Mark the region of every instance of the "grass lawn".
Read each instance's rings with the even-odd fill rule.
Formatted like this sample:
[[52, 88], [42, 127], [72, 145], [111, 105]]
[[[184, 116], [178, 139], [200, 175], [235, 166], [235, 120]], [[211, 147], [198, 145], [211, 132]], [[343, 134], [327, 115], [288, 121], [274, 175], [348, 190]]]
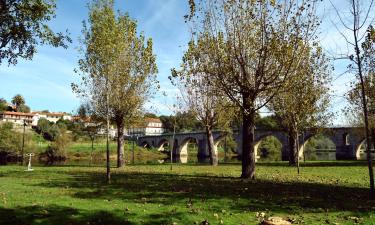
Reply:
[[227, 164], [216, 167], [201, 165], [174, 165], [172, 172], [168, 165], [130, 165], [122, 169], [112, 169], [112, 184], [105, 184], [105, 168], [69, 166], [57, 167], [35, 167], [33, 172], [24, 172], [24, 167], [16, 166], [0, 166], [0, 224], [52, 224], [109, 224], [198, 224], [206, 219], [212, 224], [259, 224], [257, 213], [265, 213], [265, 217], [274, 216], [288, 217], [296, 224], [375, 224], [375, 201], [368, 201], [368, 171], [364, 162], [316, 162], [304, 164], [299, 176], [294, 168], [290, 168], [284, 163], [257, 163], [257, 177], [255, 181], [238, 179], [241, 169], [239, 164]]

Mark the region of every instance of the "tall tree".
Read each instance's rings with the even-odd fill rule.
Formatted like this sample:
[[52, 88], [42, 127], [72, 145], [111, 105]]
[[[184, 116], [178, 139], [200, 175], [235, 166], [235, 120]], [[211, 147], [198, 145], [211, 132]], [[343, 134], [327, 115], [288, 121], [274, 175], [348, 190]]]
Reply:
[[136, 28], [138, 24], [126, 14], [119, 12], [116, 14], [114, 10], [114, 2], [111, 0], [96, 0], [91, 4], [89, 18], [90, 28], [85, 23], [83, 31], [84, 36], [83, 43], [85, 47], [83, 50], [83, 57], [79, 62], [79, 67], [82, 72], [82, 82], [80, 86], [73, 84], [73, 89], [77, 92], [89, 97], [94, 110], [97, 114], [107, 118], [107, 128], [111, 119], [117, 125], [117, 166], [121, 168], [124, 164], [124, 133], [125, 121], [132, 121], [132, 117], [137, 117], [140, 113], [142, 107], [149, 96], [157, 86], [156, 75], [157, 69], [153, 52], [152, 43], [151, 39], [146, 40], [143, 34], [138, 35]]
[[25, 104], [25, 100], [23, 96], [19, 94], [18, 94], [14, 96], [11, 101], [14, 106], [15, 106], [17, 111], [19, 110], [20, 106]]
[[243, 126], [242, 131], [242, 178], [255, 178], [255, 154], [254, 150], [255, 144], [255, 117], [259, 109], [265, 106], [279, 91], [287, 80], [294, 75], [301, 62], [298, 54], [304, 51], [305, 46], [297, 44], [302, 41], [307, 43], [315, 38], [316, 29], [319, 23], [315, 15], [316, 0], [291, 0], [281, 1], [267, 0], [263, 1], [243, 0], [210, 0], [206, 1], [200, 0], [195, 1], [190, 0], [191, 13], [188, 17], [193, 25], [192, 34], [193, 38], [192, 43], [197, 53], [195, 57], [199, 58], [201, 70], [210, 75], [210, 78], [220, 92], [226, 95], [241, 109]]
[[[375, 30], [371, 25], [367, 31], [366, 35], [365, 40], [362, 44], [363, 58], [363, 66], [365, 78], [364, 81], [365, 86], [368, 111], [368, 122], [372, 144], [367, 141], [367, 144], [375, 148]], [[346, 111], [347, 116], [352, 119], [353, 125], [358, 126], [364, 126], [363, 111], [362, 107], [361, 92], [361, 86], [360, 82], [354, 82], [352, 88], [348, 93], [347, 98], [350, 104], [347, 108]]]
[[348, 67], [355, 75], [358, 81], [360, 89], [361, 108], [363, 112], [364, 132], [367, 140], [366, 151], [369, 175], [370, 191], [371, 198], [375, 198], [375, 192], [373, 168], [372, 164], [371, 145], [372, 141], [371, 140], [369, 120], [368, 101], [366, 94], [367, 91], [366, 86], [366, 72], [364, 67], [365, 51], [361, 51], [361, 45], [363, 42], [364, 33], [366, 33], [367, 26], [370, 26], [373, 21], [369, 16], [373, 14], [373, 10], [374, 0], [365, 1], [357, 0], [349, 0], [350, 16], [347, 16], [345, 22], [341, 14], [333, 4], [333, 6], [336, 11], [338, 17], [344, 28], [352, 34], [350, 36], [346, 36], [343, 31], [339, 31], [344, 37], [348, 45], [352, 47], [352, 52], [348, 53], [347, 58], [351, 61]]
[[58, 33], [54, 33], [47, 24], [51, 19], [55, 17], [55, 12], [56, 5], [54, 0], [0, 0], [0, 65], [4, 59], [8, 61], [9, 64], [16, 64], [18, 58], [31, 59], [36, 51], [36, 46], [42, 44], [47, 44], [56, 47], [62, 47], [67, 48], [67, 43], [71, 42], [71, 40], [67, 35], [60, 32]]
[[299, 137], [305, 129], [316, 129], [322, 127], [328, 123], [330, 115], [327, 111], [329, 104], [330, 71], [328, 61], [322, 52], [322, 50], [317, 43], [313, 43], [310, 47], [306, 48], [306, 52], [300, 54], [300, 58], [304, 62], [300, 64], [299, 69], [295, 71], [296, 75], [294, 80], [289, 80], [282, 89], [269, 104], [269, 108], [274, 111], [280, 123], [287, 132], [289, 137], [289, 165], [297, 165], [299, 161]]

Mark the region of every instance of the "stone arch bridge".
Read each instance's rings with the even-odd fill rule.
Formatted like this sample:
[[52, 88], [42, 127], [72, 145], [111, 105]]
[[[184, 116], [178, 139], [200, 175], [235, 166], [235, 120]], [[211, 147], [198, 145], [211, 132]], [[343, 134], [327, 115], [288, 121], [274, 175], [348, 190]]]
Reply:
[[[348, 160], [359, 159], [360, 155], [360, 149], [365, 140], [365, 136], [362, 129], [357, 127], [332, 127], [330, 128], [324, 128], [317, 132], [313, 130], [307, 130], [299, 137], [300, 155], [301, 157], [303, 153], [303, 147], [310, 138], [318, 134], [321, 134], [330, 139], [336, 145], [335, 158], [338, 160]], [[204, 132], [189, 132], [185, 133], [176, 133], [174, 139], [173, 156], [177, 161], [187, 155], [188, 143], [195, 142], [198, 147], [198, 159], [206, 159], [209, 157], [206, 133]], [[256, 143], [255, 148], [257, 149], [262, 140], [267, 137], [272, 136], [276, 137], [281, 142], [282, 146], [281, 152], [282, 160], [289, 160], [289, 143], [287, 134], [285, 131], [276, 129], [256, 129], [255, 136]], [[155, 136], [140, 136], [137, 140], [137, 145], [144, 147], [153, 147], [163, 151], [165, 146], [171, 146], [172, 142], [173, 134], [169, 133]], [[222, 131], [214, 131], [213, 134], [215, 149], [215, 154], [217, 154], [217, 148], [220, 142], [223, 141], [228, 134]], [[235, 131], [232, 135], [237, 144], [237, 152], [240, 156], [242, 153], [242, 132]]]

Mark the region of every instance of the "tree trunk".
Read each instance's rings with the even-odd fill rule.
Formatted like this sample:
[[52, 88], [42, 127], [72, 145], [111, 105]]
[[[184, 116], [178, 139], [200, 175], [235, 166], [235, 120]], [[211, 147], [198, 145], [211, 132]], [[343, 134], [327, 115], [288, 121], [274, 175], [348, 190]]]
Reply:
[[212, 132], [211, 127], [207, 126], [206, 127], [206, 132], [208, 143], [207, 142], [208, 147], [208, 149], [210, 160], [210, 164], [214, 166], [217, 166], [218, 164], [218, 159], [217, 155], [215, 151], [214, 141]]
[[106, 77], [106, 83], [105, 81], [106, 91], [106, 180], [108, 184], [111, 182], [110, 167], [110, 156], [109, 139], [109, 128], [110, 124], [109, 105], [109, 90], [108, 81], [108, 77]]
[[247, 94], [243, 94], [243, 125], [242, 130], [243, 134], [242, 141], [243, 142], [242, 149], [242, 171], [241, 178], [246, 178], [255, 179], [255, 113], [253, 110], [253, 106], [250, 100], [250, 96]]
[[372, 128], [371, 131], [372, 143], [372, 147], [375, 151], [375, 128]]
[[289, 165], [294, 166], [297, 164], [298, 158], [297, 140], [298, 139], [297, 134], [296, 132], [291, 131], [290, 130], [288, 135], [289, 137]]
[[[367, 143], [366, 152], [369, 175], [370, 189], [370, 198], [373, 199], [375, 198], [375, 193], [374, 178], [372, 162], [371, 147], [371, 138], [368, 117], [368, 113], [366, 93], [364, 81], [364, 77], [362, 71], [362, 61], [360, 53], [358, 35], [357, 31], [358, 28], [356, 23], [354, 23], [354, 29], [353, 29], [355, 49], [356, 61], [356, 63], [358, 67], [358, 74], [360, 79], [361, 89], [361, 99], [363, 111], [365, 126], [365, 131]], [[354, 17], [355, 21], [357, 20], [359, 15], [355, 14], [359, 12], [354, 8], [356, 7], [355, 2], [356, 1], [352, 0]]]
[[110, 169], [110, 157], [109, 140], [109, 117], [108, 108], [107, 110], [107, 126], [106, 130], [107, 128], [106, 143], [106, 180], [108, 184], [109, 184], [111, 180]]
[[119, 168], [124, 166], [125, 165], [124, 160], [124, 122], [122, 118], [116, 120], [117, 130], [117, 167]]
[[91, 148], [90, 159], [89, 166], [91, 166], [93, 156], [94, 144], [94, 137], [92, 137], [94, 136], [90, 137], [91, 141]]

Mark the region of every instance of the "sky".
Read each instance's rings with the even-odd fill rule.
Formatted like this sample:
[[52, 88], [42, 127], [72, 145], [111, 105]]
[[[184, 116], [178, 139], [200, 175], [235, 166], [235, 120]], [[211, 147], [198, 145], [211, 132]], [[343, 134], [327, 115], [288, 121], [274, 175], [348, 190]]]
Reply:
[[[73, 41], [67, 49], [44, 46], [39, 46], [38, 51], [31, 61], [20, 60], [15, 66], [4, 63], [0, 66], [0, 96], [8, 101], [16, 94], [21, 94], [33, 111], [44, 110], [59, 112], [75, 113], [80, 103], [80, 99], [73, 94], [71, 88], [71, 82], [79, 82], [79, 75], [73, 72], [77, 68], [79, 39], [81, 37], [82, 21], [87, 19], [88, 12], [87, 5], [89, 0], [56, 0], [57, 5], [56, 16], [48, 25], [56, 32], [68, 30]], [[138, 21], [138, 30], [144, 32], [145, 36], [153, 39], [154, 49], [157, 59], [158, 77], [161, 87], [158, 93], [146, 104], [145, 109], [150, 112], [167, 115], [172, 114], [170, 107], [178, 91], [168, 80], [171, 68], [178, 68], [183, 54], [190, 36], [188, 27], [183, 18], [189, 11], [187, 0], [116, 0], [115, 8], [123, 12], [128, 12], [130, 16]], [[329, 56], [333, 58], [340, 54], [345, 54], [352, 49], [346, 45], [345, 40], [339, 30], [349, 37], [351, 37], [349, 32], [345, 31], [339, 21], [336, 13], [329, 0], [324, 0], [318, 11], [323, 23], [318, 34], [321, 44]], [[349, 88], [349, 83], [354, 80], [354, 75], [345, 73], [348, 62], [344, 60], [333, 60], [332, 63], [335, 69], [333, 73], [331, 111], [337, 114], [332, 124], [340, 125], [347, 122], [341, 112], [347, 103], [343, 97]], [[348, 18], [347, 4], [342, 4], [342, 0], [332, 0], [333, 4], [344, 18]]]

